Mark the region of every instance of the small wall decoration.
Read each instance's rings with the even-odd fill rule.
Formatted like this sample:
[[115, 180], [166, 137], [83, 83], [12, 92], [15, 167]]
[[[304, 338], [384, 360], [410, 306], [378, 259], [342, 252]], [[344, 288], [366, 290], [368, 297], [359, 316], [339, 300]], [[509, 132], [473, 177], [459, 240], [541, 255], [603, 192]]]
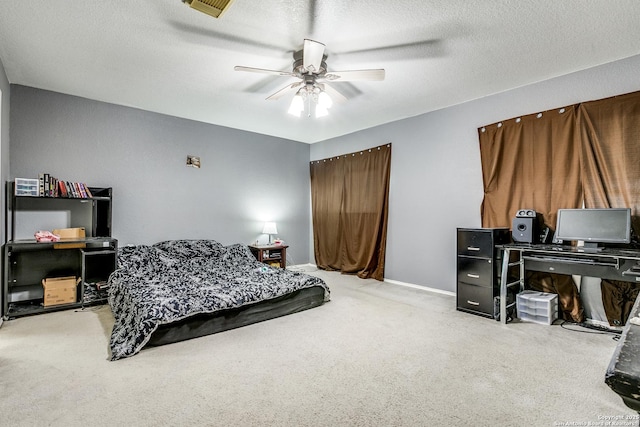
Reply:
[[201, 164], [200, 159], [200, 157], [191, 155], [189, 155], [188, 154], [186, 163], [188, 167], [189, 166], [196, 168], [200, 168]]

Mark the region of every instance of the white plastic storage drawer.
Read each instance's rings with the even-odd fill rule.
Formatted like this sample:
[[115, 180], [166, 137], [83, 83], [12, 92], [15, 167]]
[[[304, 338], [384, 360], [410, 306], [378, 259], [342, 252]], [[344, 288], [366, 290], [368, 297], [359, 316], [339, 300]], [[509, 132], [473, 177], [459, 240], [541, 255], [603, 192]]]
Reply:
[[550, 325], [558, 318], [558, 298], [557, 294], [527, 290], [517, 294], [516, 298], [517, 308], [517, 315], [521, 320]]

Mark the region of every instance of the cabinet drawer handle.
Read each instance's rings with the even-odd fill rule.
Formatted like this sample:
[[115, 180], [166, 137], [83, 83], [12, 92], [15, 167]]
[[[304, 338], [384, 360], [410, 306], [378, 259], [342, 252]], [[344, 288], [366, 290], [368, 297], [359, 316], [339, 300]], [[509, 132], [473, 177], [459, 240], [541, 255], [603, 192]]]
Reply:
[[478, 247], [469, 246], [467, 249], [467, 250], [472, 251], [480, 251], [480, 248]]
[[467, 303], [474, 306], [478, 306], [481, 304], [478, 302], [467, 300]]
[[469, 273], [466, 275], [470, 278], [472, 278], [476, 279], [480, 278], [480, 275], [476, 274], [473, 274]]

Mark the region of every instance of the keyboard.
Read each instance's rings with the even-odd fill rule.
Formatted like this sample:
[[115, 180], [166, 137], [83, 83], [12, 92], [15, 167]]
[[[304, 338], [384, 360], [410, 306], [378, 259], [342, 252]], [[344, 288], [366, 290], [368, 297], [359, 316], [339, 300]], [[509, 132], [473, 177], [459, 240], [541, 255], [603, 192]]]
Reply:
[[533, 249], [547, 250], [560, 251], [565, 251], [570, 252], [572, 251], [572, 247], [566, 247], [562, 245], [552, 244], [543, 244], [539, 245], [536, 245]]
[[549, 255], [537, 255], [535, 256], [526, 256], [527, 259], [532, 259], [549, 262], [567, 263], [586, 264], [595, 265], [600, 263], [590, 258], [586, 258], [556, 257]]

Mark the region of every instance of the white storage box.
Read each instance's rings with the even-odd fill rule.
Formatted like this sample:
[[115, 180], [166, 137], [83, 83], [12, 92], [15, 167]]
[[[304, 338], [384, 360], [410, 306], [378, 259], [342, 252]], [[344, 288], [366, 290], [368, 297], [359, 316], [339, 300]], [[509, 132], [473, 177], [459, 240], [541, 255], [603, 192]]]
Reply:
[[15, 187], [14, 192], [16, 196], [28, 196], [39, 197], [39, 180], [37, 179], [19, 178], [15, 178]]
[[543, 324], [551, 325], [558, 317], [558, 298], [557, 294], [527, 290], [520, 293], [516, 296], [517, 317], [524, 321], [528, 321]]

